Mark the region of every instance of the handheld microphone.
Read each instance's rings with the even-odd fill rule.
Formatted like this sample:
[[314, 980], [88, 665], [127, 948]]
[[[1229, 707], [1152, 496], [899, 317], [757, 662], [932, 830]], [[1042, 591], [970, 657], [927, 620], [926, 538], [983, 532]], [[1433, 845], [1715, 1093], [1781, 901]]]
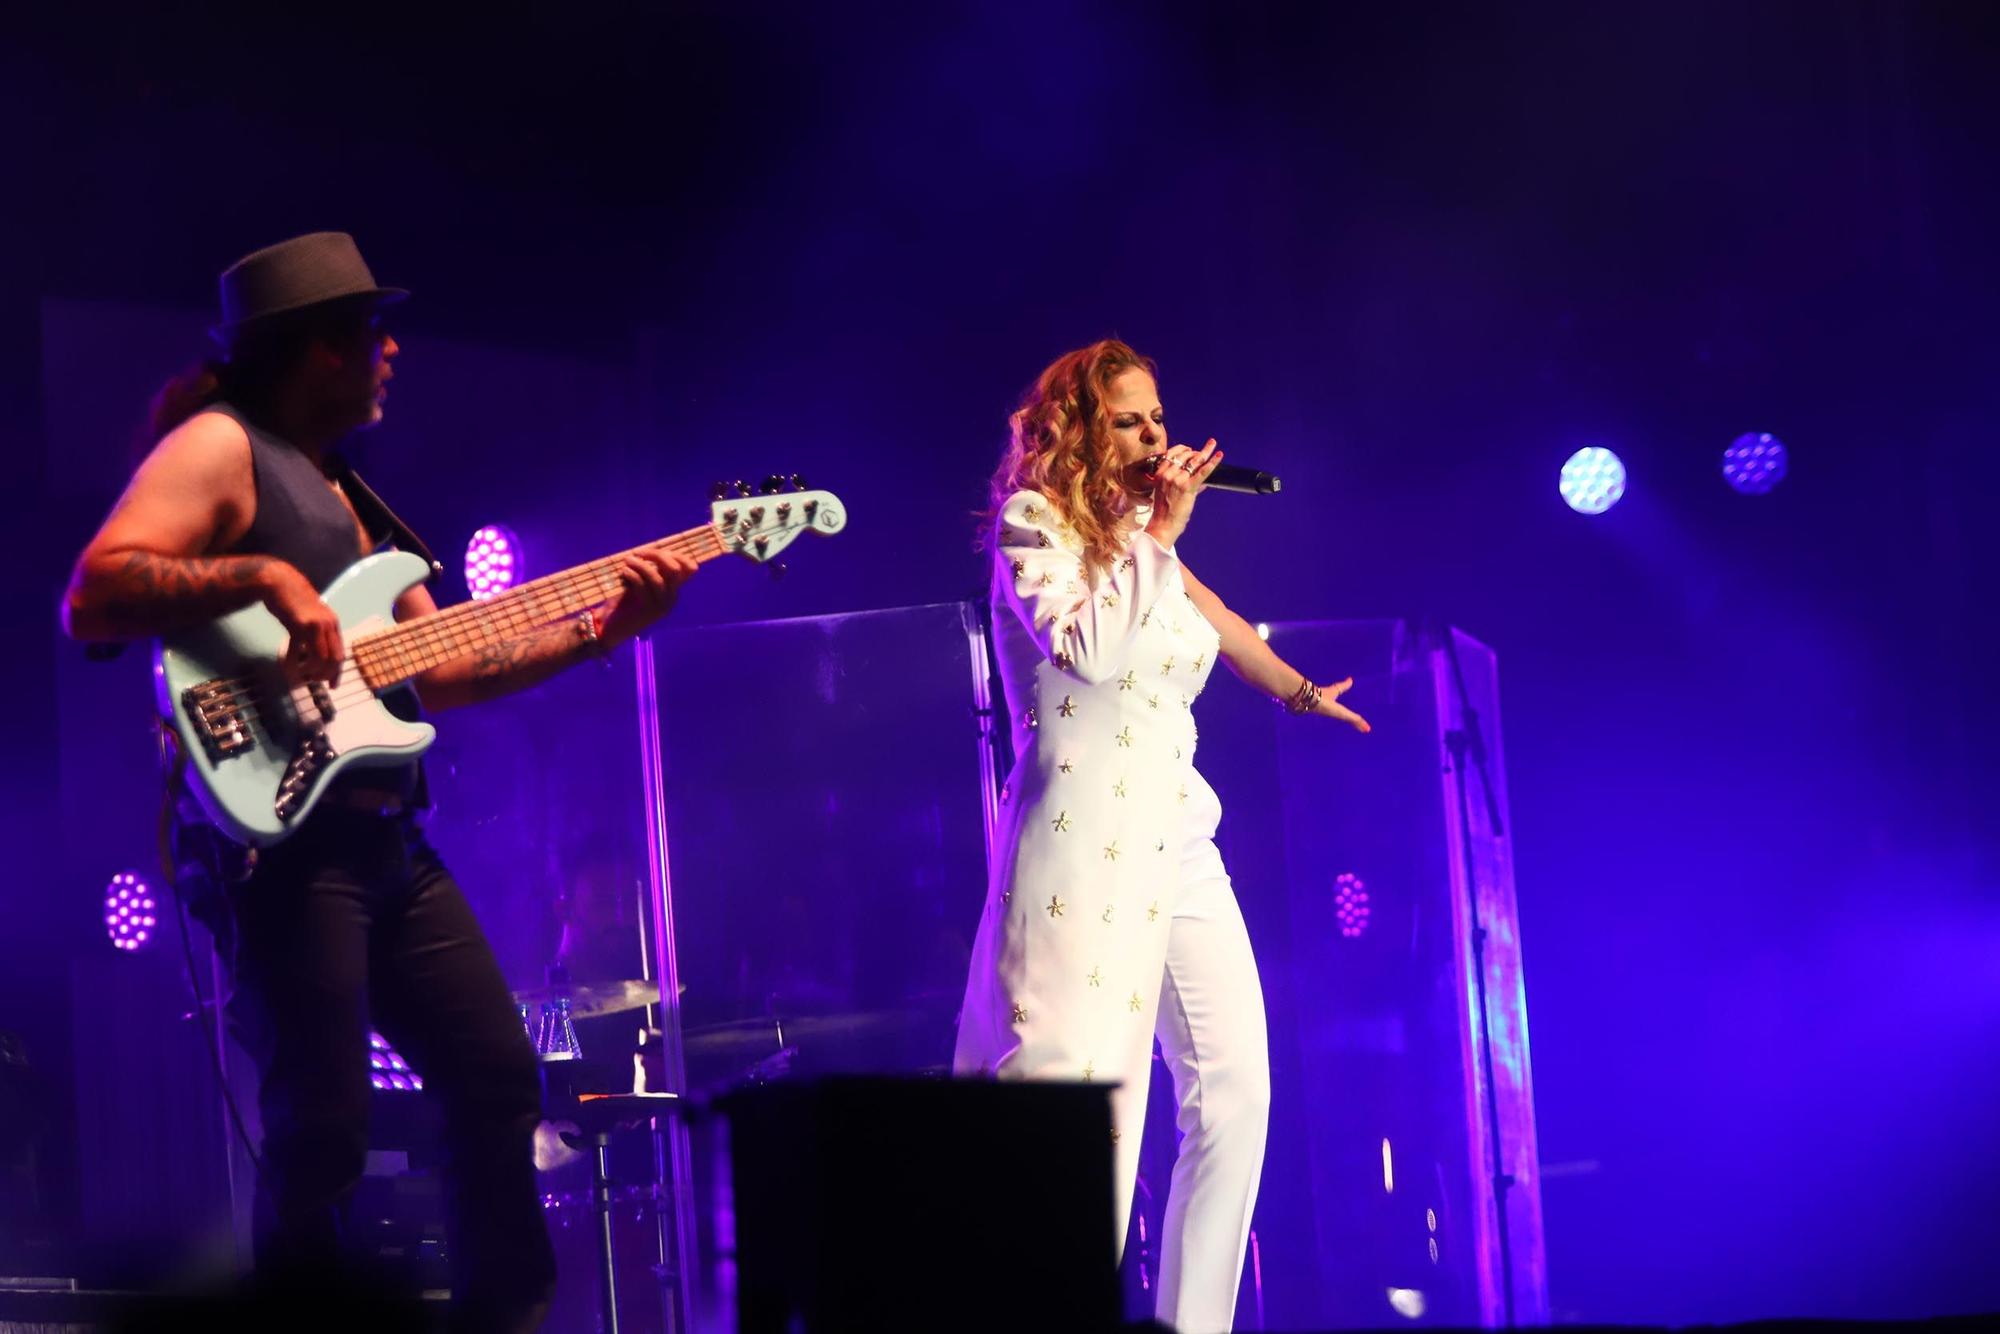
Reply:
[[[1270, 473], [1224, 462], [1216, 466], [1206, 479], [1204, 485], [1211, 489], [1243, 494], [1275, 494], [1281, 490], [1282, 482], [1278, 476]], [[1165, 458], [1163, 454], [1143, 461], [1139, 466], [1147, 476], [1154, 474]]]

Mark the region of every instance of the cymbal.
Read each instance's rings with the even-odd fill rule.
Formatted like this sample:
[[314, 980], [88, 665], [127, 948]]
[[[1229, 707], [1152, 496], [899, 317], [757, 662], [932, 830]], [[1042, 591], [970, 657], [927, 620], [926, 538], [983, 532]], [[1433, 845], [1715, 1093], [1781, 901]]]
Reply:
[[567, 999], [572, 1018], [589, 1018], [639, 1009], [660, 1001], [659, 985], [650, 981], [632, 979], [607, 982], [553, 984], [513, 992], [516, 1002], [532, 1006], [551, 1005]]
[[742, 1051], [770, 1051], [793, 1043], [878, 1035], [920, 1026], [926, 1021], [922, 1014], [904, 1010], [881, 1010], [822, 1015], [756, 1017], [688, 1028], [683, 1033], [683, 1050], [690, 1055], [701, 1053], [732, 1054]]

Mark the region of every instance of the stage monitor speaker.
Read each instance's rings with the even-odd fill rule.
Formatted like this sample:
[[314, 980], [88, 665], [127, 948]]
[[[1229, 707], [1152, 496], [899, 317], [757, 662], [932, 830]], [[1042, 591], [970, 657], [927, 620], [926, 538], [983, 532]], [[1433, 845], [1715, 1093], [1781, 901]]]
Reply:
[[745, 1089], [724, 1100], [733, 1168], [739, 1322], [742, 1334], [797, 1330], [1100, 1331], [1117, 1328], [1121, 1314], [1115, 1272], [1110, 1114], [1106, 1086], [853, 1078]]

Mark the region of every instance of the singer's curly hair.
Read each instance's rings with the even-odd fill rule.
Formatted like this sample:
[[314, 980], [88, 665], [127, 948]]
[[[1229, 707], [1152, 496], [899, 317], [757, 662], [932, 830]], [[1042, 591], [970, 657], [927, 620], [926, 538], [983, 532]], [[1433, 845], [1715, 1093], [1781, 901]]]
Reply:
[[1084, 543], [1086, 572], [1093, 576], [1107, 569], [1119, 553], [1119, 526], [1132, 507], [1132, 498], [1121, 483], [1109, 439], [1110, 412], [1104, 400], [1114, 379], [1134, 368], [1156, 376], [1155, 363], [1115, 337], [1064, 354], [1041, 372], [1010, 419], [1010, 441], [990, 482], [988, 509], [983, 512], [982, 545], [991, 545], [1000, 512], [1011, 495], [1025, 489], [1045, 495]]

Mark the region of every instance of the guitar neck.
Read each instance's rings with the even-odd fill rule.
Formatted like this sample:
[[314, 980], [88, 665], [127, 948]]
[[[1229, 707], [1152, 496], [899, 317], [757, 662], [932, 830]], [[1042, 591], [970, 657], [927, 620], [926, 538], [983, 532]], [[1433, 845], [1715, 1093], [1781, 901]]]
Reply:
[[618, 566], [625, 556], [645, 550], [669, 550], [703, 563], [731, 551], [710, 523], [638, 547], [529, 581], [491, 599], [465, 602], [352, 640], [349, 649], [365, 682], [376, 691], [387, 689], [433, 668], [612, 602], [622, 587]]

